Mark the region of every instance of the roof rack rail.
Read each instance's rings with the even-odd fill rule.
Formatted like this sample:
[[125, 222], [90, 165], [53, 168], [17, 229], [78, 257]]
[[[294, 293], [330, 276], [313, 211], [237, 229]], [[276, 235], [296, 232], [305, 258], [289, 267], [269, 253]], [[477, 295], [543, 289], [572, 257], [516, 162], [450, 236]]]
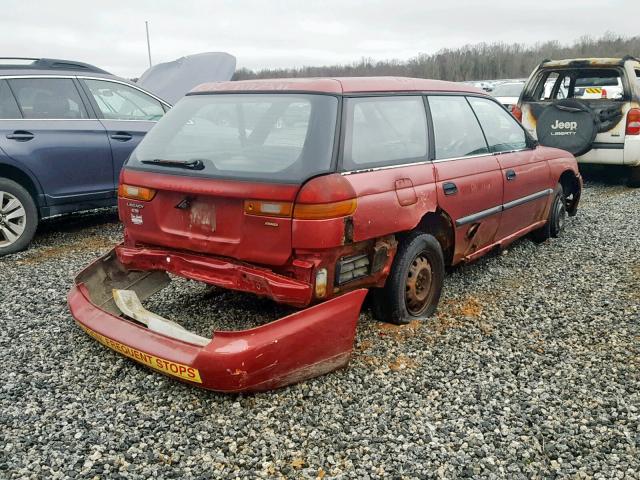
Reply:
[[640, 62], [640, 60], [639, 58], [632, 55], [626, 55], [621, 59], [624, 61], [630, 60], [634, 60]]
[[82, 71], [96, 73], [108, 74], [110, 73], [93, 65], [82, 62], [68, 60], [45, 58], [15, 57], [0, 57], [0, 69], [22, 69], [55, 70]]

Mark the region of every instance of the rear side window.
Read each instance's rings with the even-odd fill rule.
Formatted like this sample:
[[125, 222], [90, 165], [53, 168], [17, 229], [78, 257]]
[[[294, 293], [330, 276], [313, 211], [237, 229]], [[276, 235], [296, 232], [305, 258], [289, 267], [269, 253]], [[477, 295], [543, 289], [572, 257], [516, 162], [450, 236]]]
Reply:
[[538, 83], [534, 96], [534, 100], [557, 100], [567, 98], [590, 100], [606, 99], [611, 100], [618, 100], [624, 98], [624, 90], [620, 71], [612, 68], [581, 68], [579, 69], [565, 69], [557, 71], [545, 72]]
[[427, 158], [427, 134], [426, 115], [423, 98], [419, 96], [395, 96], [393, 97], [356, 98], [345, 99], [346, 107], [346, 124], [343, 166], [347, 169], [357, 169], [365, 167], [399, 164]]
[[84, 80], [105, 119], [128, 120], [140, 120], [155, 121], [160, 119], [164, 114], [164, 110], [160, 102], [148, 95], [134, 88], [119, 83], [99, 80]]
[[[540, 79], [534, 97], [536, 101], [541, 100], [562, 99], [567, 97], [569, 85], [569, 77], [563, 77], [560, 80], [560, 74], [557, 72], [545, 72]], [[557, 90], [553, 87], [557, 86]]]
[[25, 119], [75, 119], [88, 118], [86, 110], [74, 83], [71, 79], [53, 78], [35, 78], [31, 79], [16, 79], [8, 80]]
[[569, 94], [572, 98], [583, 99], [621, 99], [623, 96], [623, 86], [620, 71], [613, 69], [584, 69], [586, 70], [576, 71], [573, 76], [574, 80], [573, 92]]
[[527, 145], [525, 133], [523, 129], [510, 114], [494, 102], [490, 100], [476, 97], [469, 97], [468, 99], [481, 124], [484, 133], [491, 152], [495, 153], [525, 149]]
[[428, 99], [433, 121], [435, 152], [435, 159], [455, 158], [478, 155], [488, 153], [487, 145], [479, 124], [466, 98], [462, 96], [430, 96]]
[[5, 80], [0, 80], [0, 119], [11, 119], [22, 118], [18, 106], [12, 93], [8, 85]]

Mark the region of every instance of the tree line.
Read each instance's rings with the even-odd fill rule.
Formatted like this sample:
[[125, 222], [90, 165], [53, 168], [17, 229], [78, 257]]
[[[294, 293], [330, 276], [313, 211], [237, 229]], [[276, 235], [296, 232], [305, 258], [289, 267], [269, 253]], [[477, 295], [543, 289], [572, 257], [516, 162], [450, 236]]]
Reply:
[[307, 66], [295, 68], [262, 69], [256, 71], [245, 68], [237, 69], [233, 80], [294, 77], [348, 76], [380, 76], [391, 75], [459, 81], [527, 77], [538, 64], [545, 59], [555, 59], [597, 57], [623, 57], [629, 54], [640, 58], [640, 36], [626, 37], [609, 33], [599, 38], [584, 36], [571, 44], [564, 45], [557, 41], [549, 41], [532, 45], [499, 43], [480, 43], [453, 49], [446, 48], [432, 54], [421, 53], [407, 60], [376, 60], [365, 58], [347, 65]]

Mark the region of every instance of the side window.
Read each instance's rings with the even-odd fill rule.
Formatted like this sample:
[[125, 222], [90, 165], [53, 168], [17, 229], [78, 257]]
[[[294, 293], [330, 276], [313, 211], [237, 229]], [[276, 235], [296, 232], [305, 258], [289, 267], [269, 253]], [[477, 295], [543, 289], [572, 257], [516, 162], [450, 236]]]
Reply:
[[346, 169], [358, 169], [364, 166], [391, 165], [425, 158], [427, 154], [427, 137], [426, 114], [422, 97], [418, 96], [394, 96], [386, 97], [351, 98], [345, 100], [347, 114], [343, 163]]
[[22, 118], [22, 117], [15, 99], [8, 85], [5, 80], [0, 80], [0, 119], [11, 119]]
[[132, 87], [122, 84], [109, 81], [83, 79], [89, 89], [99, 108], [102, 114], [105, 119], [124, 120], [140, 120], [155, 121], [160, 119], [164, 114], [164, 110], [161, 103], [152, 97]]
[[430, 96], [428, 99], [433, 121], [435, 149], [435, 159], [441, 159], [454, 158], [478, 155], [488, 153], [487, 145], [481, 129], [475, 116], [465, 97], [461, 96]]
[[[559, 74], [558, 72], [551, 72], [544, 78], [541, 81], [538, 85], [537, 90], [535, 96], [535, 100], [551, 100], [553, 91], [555, 85], [558, 80]], [[560, 88], [557, 94], [557, 98], [565, 98], [563, 88]]]
[[89, 118], [76, 86], [71, 79], [63, 78], [30, 78], [28, 79], [12, 79], [8, 81], [19, 105], [25, 119], [76, 119]]
[[603, 99], [616, 100], [622, 99], [624, 95], [621, 73], [614, 69], [584, 69], [571, 72], [575, 80], [575, 84], [572, 96], [575, 98], [595, 100]]
[[479, 120], [490, 148], [493, 153], [525, 149], [527, 145], [525, 132], [515, 119], [494, 102], [487, 99], [475, 97], [467, 97]]
[[637, 84], [640, 86], [640, 70], [635, 70], [636, 80]]

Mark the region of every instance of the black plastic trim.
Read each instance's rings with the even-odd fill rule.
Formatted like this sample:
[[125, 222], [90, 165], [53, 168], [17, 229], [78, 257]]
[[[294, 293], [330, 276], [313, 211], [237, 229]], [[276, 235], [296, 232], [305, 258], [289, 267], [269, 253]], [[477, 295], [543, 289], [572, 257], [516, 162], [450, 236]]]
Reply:
[[553, 193], [553, 189], [545, 189], [545, 190], [528, 195], [502, 205], [490, 208], [461, 218], [456, 221], [456, 228], [467, 224], [476, 222], [484, 218], [521, 205], [549, 195]]
[[599, 142], [595, 142], [593, 143], [592, 144], [592, 149], [606, 149], [615, 150], [619, 149], [623, 151], [625, 143], [613, 143]]
[[493, 207], [456, 220], [456, 226], [462, 226], [471, 223], [477, 222], [477, 221], [500, 212], [503, 210], [503, 205], [498, 205], [500, 206]]

